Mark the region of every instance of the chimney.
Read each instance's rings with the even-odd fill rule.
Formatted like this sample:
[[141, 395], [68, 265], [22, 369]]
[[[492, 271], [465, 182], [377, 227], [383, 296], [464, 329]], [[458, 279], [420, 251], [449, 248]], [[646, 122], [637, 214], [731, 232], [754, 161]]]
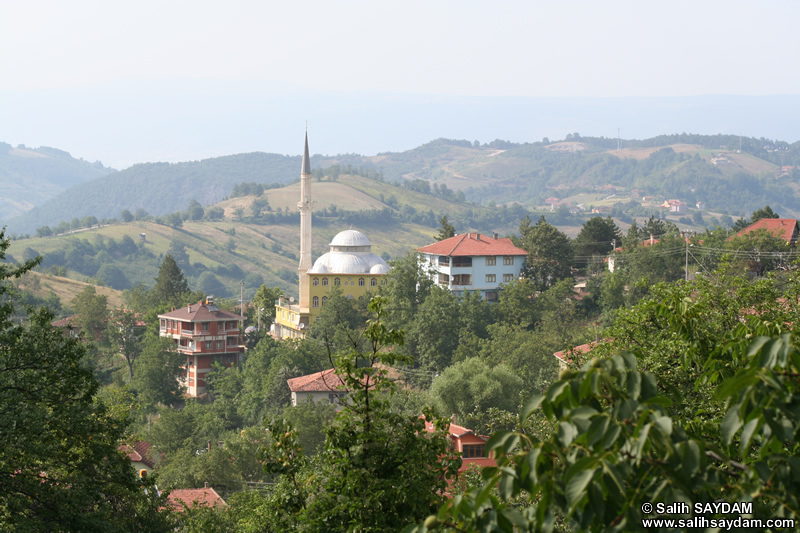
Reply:
[[209, 488], [209, 486], [208, 482], [204, 482], [204, 488], [207, 489]]
[[454, 424], [458, 423], [457, 422], [457, 416], [454, 412], [451, 416], [451, 422]]
[[481, 237], [480, 233], [476, 233], [476, 238], [479, 242], [480, 241], [480, 237]]
[[496, 232], [493, 233], [493, 237], [496, 241], [498, 238], [498, 233]]
[[650, 244], [653, 245], [654, 243], [654, 237], [653, 233], [650, 233]]
[[210, 441], [207, 441], [207, 448], [208, 452], [211, 452], [212, 448], [212, 441], [208, 440]]
[[189, 313], [191, 313], [192, 312], [192, 308], [190, 304], [187, 304], [187, 308]]

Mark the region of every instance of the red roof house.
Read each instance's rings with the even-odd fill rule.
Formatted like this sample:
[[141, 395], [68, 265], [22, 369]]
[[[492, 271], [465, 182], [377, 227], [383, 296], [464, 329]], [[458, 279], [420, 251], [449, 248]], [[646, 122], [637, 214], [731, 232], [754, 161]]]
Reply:
[[180, 489], [172, 490], [168, 496], [168, 500], [173, 509], [179, 512], [184, 511], [184, 506], [189, 507], [203, 506], [212, 507], [221, 507], [227, 505], [221, 496], [212, 488], [206, 483], [204, 488], [200, 489]]
[[501, 284], [510, 282], [520, 277], [527, 252], [515, 246], [509, 238], [488, 237], [479, 233], [465, 233], [417, 249], [421, 267], [426, 271], [433, 271], [432, 279], [437, 285], [447, 288], [455, 293], [461, 294], [465, 291], [478, 292], [488, 301], [497, 301]]
[[[468, 469], [471, 465], [476, 464], [482, 467], [487, 466], [496, 466], [496, 460], [486, 454], [485, 445], [489, 438], [488, 436], [478, 435], [471, 430], [462, 426], [458, 425], [453, 422], [449, 425], [448, 432], [448, 436], [452, 443], [455, 450], [462, 454], [462, 464], [459, 470], [459, 474]], [[425, 420], [425, 430], [432, 433], [435, 429], [433, 423], [426, 421]]]
[[787, 244], [796, 245], [798, 238], [798, 221], [795, 219], [763, 218], [750, 225], [737, 233], [737, 236], [744, 236], [751, 232], [759, 230], [765, 230], [774, 235], [784, 240]]
[[193, 397], [203, 396], [207, 391], [205, 378], [215, 361], [227, 366], [238, 365], [244, 348], [240, 340], [239, 323], [244, 317], [221, 309], [213, 303], [213, 298], [208, 299], [159, 315], [160, 325], [160, 336], [173, 339], [177, 351], [185, 356], [185, 373], [181, 378], [188, 396]]
[[287, 381], [291, 394], [292, 405], [296, 405], [303, 401], [311, 400], [317, 402], [326, 402], [337, 406], [337, 410], [340, 410], [342, 406], [340, 399], [346, 397], [348, 392], [344, 383], [335, 372], [334, 369], [330, 369], [312, 374], [289, 379]]

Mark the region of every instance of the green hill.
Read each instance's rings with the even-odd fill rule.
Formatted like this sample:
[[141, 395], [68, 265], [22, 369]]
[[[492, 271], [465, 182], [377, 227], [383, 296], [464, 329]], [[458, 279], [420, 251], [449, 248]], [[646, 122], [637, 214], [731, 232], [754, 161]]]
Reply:
[[[267, 200], [273, 210], [258, 219], [244, 215], [242, 220], [234, 219], [233, 211], [238, 207], [248, 214], [256, 197], [250, 196], [226, 200], [218, 204], [228, 215], [222, 220], [184, 221], [179, 228], [150, 221], [112, 224], [63, 235], [14, 240], [8, 251], [12, 260], [22, 260], [38, 255], [43, 257], [42, 272], [55, 272], [80, 281], [98, 281], [121, 291], [139, 283], [151, 286], [165, 253], [173, 253], [193, 288], [222, 297], [238, 298], [241, 282], [245, 284], [245, 297], [249, 298], [262, 283], [283, 288], [291, 294], [296, 292], [296, 270], [299, 257], [299, 217], [296, 212], [297, 184], [269, 190], [260, 198]], [[442, 213], [466, 213], [471, 208], [428, 195], [358, 176], [341, 176], [336, 182], [322, 181], [313, 184], [315, 198], [319, 198], [313, 221], [313, 258], [328, 252], [328, 244], [336, 233], [351, 227], [366, 233], [373, 244], [373, 251], [385, 257], [398, 257], [432, 241]], [[425, 224], [402, 219], [413, 218], [410, 211], [425, 213]], [[357, 204], [347, 204], [354, 196]], [[387, 203], [380, 200], [382, 194]]]
[[113, 173], [113, 169], [106, 168], [100, 163], [92, 163], [72, 158], [69, 153], [52, 148], [44, 147], [33, 149], [21, 145], [15, 148], [8, 144], [0, 142], [0, 220], [4, 221], [22, 214], [56, 196], [72, 186]]

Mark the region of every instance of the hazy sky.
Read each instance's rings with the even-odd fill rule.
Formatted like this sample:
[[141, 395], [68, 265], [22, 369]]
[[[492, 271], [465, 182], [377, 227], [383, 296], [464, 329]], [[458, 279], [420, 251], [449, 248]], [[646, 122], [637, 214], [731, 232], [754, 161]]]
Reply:
[[[286, 95], [324, 107], [324, 95], [424, 95], [428, 97], [670, 97], [700, 95], [800, 95], [800, 30], [800, 1], [584, 1], [410, 1], [394, 2], [337, 0], [289, 2], [241, 1], [44, 1], [0, 1], [0, 123], [0, 141], [38, 145], [68, 137], [49, 134], [71, 117], [41, 121], [40, 135], [24, 127], [26, 114], [75, 99], [76, 105], [104, 94], [111, 100], [124, 85], [154, 87], [192, 79], [201, 93], [207, 83], [268, 83], [274, 93], [260, 95], [265, 98]], [[127, 127], [110, 103], [104, 112], [114, 129]], [[314, 125], [315, 115], [289, 118]], [[216, 106], [216, 93], [210, 91], [208, 108]], [[344, 105], [331, 98], [330, 105]]]

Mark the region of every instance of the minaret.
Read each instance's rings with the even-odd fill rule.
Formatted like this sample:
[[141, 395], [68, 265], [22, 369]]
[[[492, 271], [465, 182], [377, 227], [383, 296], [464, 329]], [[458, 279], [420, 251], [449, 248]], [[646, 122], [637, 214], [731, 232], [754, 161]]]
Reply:
[[309, 282], [306, 272], [312, 267], [311, 254], [312, 216], [313, 203], [311, 197], [311, 173], [307, 134], [306, 130], [304, 151], [301, 170], [301, 191], [298, 206], [301, 216], [300, 260], [298, 270], [300, 283], [299, 292], [299, 308], [304, 309], [310, 308]]

